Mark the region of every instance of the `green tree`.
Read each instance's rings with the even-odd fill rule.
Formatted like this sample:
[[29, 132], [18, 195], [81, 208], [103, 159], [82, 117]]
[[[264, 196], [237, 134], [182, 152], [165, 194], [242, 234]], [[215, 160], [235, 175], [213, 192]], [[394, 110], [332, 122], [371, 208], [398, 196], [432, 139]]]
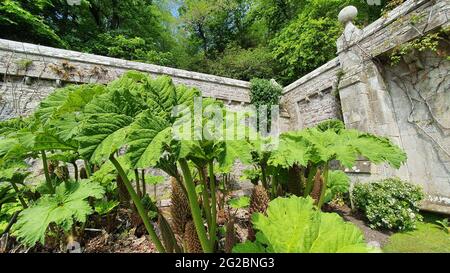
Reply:
[[307, 4], [300, 11], [297, 17], [288, 23], [270, 42], [272, 49], [273, 56], [278, 60], [282, 68], [279, 77], [281, 83], [288, 84], [311, 71], [330, 60], [336, 56], [336, 41], [342, 32], [342, 27], [337, 19], [337, 15], [342, 8], [348, 5], [354, 5], [358, 7], [359, 13], [357, 24], [362, 25], [366, 24], [379, 17], [381, 10], [381, 6], [369, 6], [365, 1], [353, 0], [306, 0]]

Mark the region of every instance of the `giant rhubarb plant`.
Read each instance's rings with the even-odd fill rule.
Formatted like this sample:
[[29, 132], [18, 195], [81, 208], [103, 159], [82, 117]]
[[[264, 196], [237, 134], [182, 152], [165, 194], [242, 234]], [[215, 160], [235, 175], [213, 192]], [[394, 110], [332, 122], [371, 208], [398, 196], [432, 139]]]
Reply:
[[301, 197], [292, 196], [288, 198], [278, 198], [270, 202], [269, 206], [266, 212], [267, 216], [261, 213], [257, 213], [253, 214], [252, 221], [254, 228], [257, 230], [255, 242], [248, 241], [234, 246], [233, 253], [340, 253], [351, 252], [356, 253], [375, 251], [377, 250], [368, 247], [364, 240], [363, 234], [356, 226], [351, 223], [345, 222], [339, 215], [332, 213], [323, 213], [315, 208], [313, 200], [309, 197], [305, 198]]
[[[200, 120], [196, 122], [195, 117], [187, 115], [168, 118], [164, 116], [155, 115], [152, 110], [145, 111], [136, 119], [131, 128], [129, 146], [130, 157], [134, 159], [137, 167], [145, 167], [152, 166], [161, 168], [176, 179], [188, 198], [194, 225], [204, 253], [213, 252], [215, 247], [217, 227], [216, 221], [217, 207], [214, 166], [216, 162], [222, 170], [229, 170], [236, 159], [240, 159], [247, 163], [250, 158], [250, 144], [245, 140], [236, 140], [232, 135], [219, 137], [213, 135], [218, 134], [220, 130], [225, 128], [227, 118], [234, 118], [234, 113], [227, 113], [219, 102], [210, 99], [200, 100]], [[182, 103], [187, 110], [191, 110], [194, 106], [194, 96], [199, 94], [193, 90], [183, 89], [184, 96], [175, 96], [175, 103]], [[214, 130], [204, 130], [208, 125], [208, 114], [206, 108], [215, 105], [221, 115], [218, 126], [209, 126]], [[190, 163], [199, 170], [201, 181], [204, 187], [202, 194], [202, 204], [199, 203]], [[185, 123], [189, 125], [184, 133], [192, 136], [188, 138], [174, 138], [176, 127]], [[205, 214], [208, 229], [205, 230], [202, 214], [202, 207]], [[210, 189], [206, 188], [206, 177], [209, 176]], [[178, 174], [177, 164], [181, 167], [182, 174]], [[179, 93], [178, 89], [174, 89], [174, 94]], [[197, 138], [193, 137], [197, 131]], [[191, 93], [190, 97], [185, 95]], [[199, 127], [194, 126], [199, 123]], [[207, 172], [203, 173], [206, 168]]]
[[[376, 164], [387, 163], [395, 168], [399, 168], [406, 160], [406, 153], [386, 138], [381, 137], [351, 129], [345, 129], [342, 122], [335, 121], [325, 123], [313, 128], [284, 133], [280, 135], [279, 142], [279, 146], [272, 150], [264, 163], [268, 166], [266, 169], [278, 170], [282, 169], [291, 170], [296, 167], [300, 173], [296, 181], [302, 188], [303, 196], [307, 196], [311, 194], [314, 186], [314, 181], [318, 181], [315, 174], [320, 173], [323, 181], [317, 201], [318, 206], [321, 207], [325, 201], [328, 188], [329, 173], [329, 166], [332, 161], [337, 161], [342, 165], [349, 168], [353, 167], [358, 158], [363, 157]], [[277, 191], [273, 188], [278, 186], [275, 179], [272, 178], [272, 193]]]

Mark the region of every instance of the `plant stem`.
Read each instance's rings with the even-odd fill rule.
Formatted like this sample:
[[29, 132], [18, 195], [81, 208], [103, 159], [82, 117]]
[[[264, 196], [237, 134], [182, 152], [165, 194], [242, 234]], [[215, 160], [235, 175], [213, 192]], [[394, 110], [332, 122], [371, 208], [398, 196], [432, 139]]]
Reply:
[[314, 178], [317, 172], [317, 167], [313, 166], [315, 167], [311, 167], [309, 172], [307, 181], [304, 193], [304, 197], [305, 197], [309, 196], [313, 188], [314, 182]]
[[145, 170], [143, 169], [141, 170], [142, 182], [143, 194], [145, 195], [147, 192], [146, 188], [145, 175]]
[[46, 179], [46, 183], [48, 187], [51, 192], [52, 193], [56, 192], [55, 191], [53, 187], [49, 173], [48, 166], [47, 157], [45, 151], [41, 151], [41, 155], [43, 163], [44, 170], [44, 174]]
[[206, 253], [212, 253], [211, 245], [210, 244], [204, 227], [200, 209], [197, 199], [197, 195], [195, 190], [195, 186], [192, 177], [187, 161], [184, 159], [179, 159], [179, 163], [183, 173], [185, 183], [189, 201], [190, 206], [193, 219], [199, 239], [201, 243], [203, 251]]
[[318, 207], [319, 209], [323, 206], [325, 197], [325, 194], [327, 189], [327, 185], [329, 169], [329, 163], [327, 162], [324, 167], [323, 176], [323, 186], [322, 186], [320, 198], [318, 203]]
[[141, 191], [140, 188], [140, 182], [138, 169], [135, 169], [134, 171], [135, 173], [136, 185], [137, 194], [141, 199], [142, 197], [143, 196]]
[[11, 219], [8, 224], [7, 226], [0, 235], [0, 237], [4, 235], [5, 234], [9, 233], [9, 232], [11, 229], [13, 225], [17, 220], [17, 218], [19, 214], [22, 211], [16, 211], [11, 218]]
[[134, 190], [131, 183], [122, 167], [113, 154], [109, 157], [111, 161], [117, 170], [123, 181], [137, 209], [139, 214], [142, 219], [145, 226], [153, 242], [160, 253], [165, 253], [165, 250], [162, 244], [155, 231], [153, 226], [150, 222], [148, 215], [141, 202], [141, 201]]
[[12, 186], [14, 190], [17, 194], [19, 200], [24, 209], [28, 208], [28, 206], [23, 198], [21, 193], [15, 182], [11, 181], [10, 182], [10, 183]]
[[79, 177], [78, 171], [78, 167], [76, 163], [77, 162], [73, 162], [72, 164], [74, 168], [74, 176], [76, 181], [78, 181]]
[[211, 226], [209, 232], [210, 234], [211, 246], [213, 250], [215, 246], [216, 237], [217, 219], [217, 211], [216, 190], [215, 180], [214, 169], [214, 164], [212, 160], [208, 165], [209, 169], [210, 186], [211, 190]]
[[203, 203], [203, 207], [208, 226], [208, 230], [211, 230], [211, 223], [212, 225], [211, 218], [211, 209], [209, 201], [208, 191], [206, 179], [205, 171], [203, 168], [199, 167], [198, 170], [201, 182], [203, 186], [202, 197]]
[[91, 171], [90, 165], [88, 161], [86, 160], [84, 160], [85, 167], [86, 173], [88, 178], [90, 178], [92, 174]]
[[262, 165], [261, 165], [261, 170], [262, 178], [261, 180], [263, 181], [261, 181], [263, 185], [264, 188], [267, 189], [268, 189], [267, 181], [266, 170], [266, 166]]
[[278, 175], [274, 175], [272, 176], [271, 191], [272, 199], [275, 199], [277, 194], [278, 182]]

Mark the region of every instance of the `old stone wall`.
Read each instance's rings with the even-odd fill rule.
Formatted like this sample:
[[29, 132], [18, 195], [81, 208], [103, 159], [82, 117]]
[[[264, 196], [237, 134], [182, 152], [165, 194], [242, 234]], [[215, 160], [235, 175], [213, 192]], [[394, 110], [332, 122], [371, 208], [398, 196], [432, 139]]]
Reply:
[[[345, 8], [338, 17], [346, 28], [337, 42], [337, 57], [319, 68], [284, 88], [281, 109], [281, 131], [295, 130], [313, 126], [322, 121], [334, 118], [343, 120], [348, 127], [388, 137], [408, 153], [408, 162], [398, 170], [385, 166], [374, 166], [360, 158], [355, 169], [348, 171], [354, 181], [368, 181], [393, 176], [397, 176], [423, 186], [429, 196], [423, 208], [438, 211], [450, 212], [450, 120], [450, 63], [444, 58], [427, 53], [403, 57], [399, 64], [391, 67], [389, 59], [392, 49], [427, 34], [450, 26], [450, 0], [409, 0], [363, 29], [357, 28], [352, 22], [357, 12], [352, 8]], [[153, 65], [10, 41], [0, 39], [0, 119], [30, 113], [44, 97], [57, 87], [67, 84], [90, 83], [95, 82], [106, 83], [118, 77], [128, 70], [137, 70], [155, 75], [170, 75], [175, 82], [200, 88], [204, 96], [223, 100], [228, 107], [238, 110], [247, 107], [250, 101], [248, 82]], [[448, 52], [450, 45], [443, 43], [439, 49]]]
[[450, 61], [431, 52], [425, 52], [421, 53], [415, 52], [406, 57], [398, 64], [394, 66], [384, 66], [383, 74], [391, 99], [396, 122], [398, 126], [401, 145], [408, 155], [405, 175], [409, 180], [421, 184], [430, 196], [429, 207], [433, 208], [435, 203], [444, 203], [450, 204], [450, 71]]
[[0, 89], [3, 109], [0, 113], [0, 118], [30, 113], [42, 98], [57, 87], [67, 84], [90, 83], [107, 83], [117, 78], [128, 70], [135, 70], [145, 72], [154, 76], [163, 75], [171, 76], [175, 83], [180, 83], [199, 88], [205, 97], [212, 97], [222, 100], [226, 103], [235, 106], [244, 105], [250, 103], [249, 90], [250, 85], [248, 82], [199, 73], [142, 63], [59, 49], [0, 39], [0, 63], [1, 85]]
[[[337, 42], [338, 58], [334, 59], [285, 88], [283, 102], [291, 118], [290, 129], [299, 129], [312, 126], [321, 121], [331, 118], [342, 118], [348, 128], [353, 128], [387, 137], [404, 149], [408, 155], [408, 162], [398, 170], [384, 165], [378, 166], [372, 165], [362, 159], [357, 162], [356, 168], [348, 171], [353, 181], [365, 182], [393, 176], [397, 176], [422, 186], [429, 197], [422, 208], [450, 213], [449, 127], [450, 109], [450, 63], [446, 58], [430, 52], [403, 57], [401, 63], [392, 67], [389, 59], [392, 49], [430, 33], [449, 27], [450, 9], [450, 1], [409, 0], [386, 15], [365, 28], [360, 30], [351, 21], [356, 15], [356, 10], [350, 7], [343, 10], [338, 18], [345, 25], [344, 32]], [[448, 43], [443, 43], [438, 52], [448, 52], [450, 48]]]
[[309, 74], [296, 81], [290, 85], [284, 88], [283, 97], [281, 102], [290, 115], [290, 130], [314, 126], [322, 121], [335, 118], [341, 118], [341, 113], [340, 104], [337, 91], [337, 86], [340, 70], [338, 57]]

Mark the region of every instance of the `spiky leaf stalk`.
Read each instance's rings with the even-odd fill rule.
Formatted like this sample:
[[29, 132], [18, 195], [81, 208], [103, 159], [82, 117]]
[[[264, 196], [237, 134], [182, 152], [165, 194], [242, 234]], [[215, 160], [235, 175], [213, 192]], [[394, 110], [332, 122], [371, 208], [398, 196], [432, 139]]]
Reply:
[[115, 155], [111, 155], [110, 160], [113, 164], [117, 170], [123, 181], [136, 207], [138, 212], [141, 217], [146, 228], [150, 236], [152, 241], [155, 245], [157, 249], [160, 253], [165, 253], [165, 249], [157, 235], [152, 224], [151, 224], [146, 211], [143, 206], [141, 201], [134, 190], [125, 172], [120, 164], [114, 156]]
[[173, 252], [180, 253], [181, 251], [180, 247], [178, 245], [174, 234], [169, 224], [165, 218], [160, 212], [158, 215], [158, 225], [161, 232], [161, 235], [163, 240], [164, 246], [167, 252]]
[[323, 178], [323, 184], [321, 189], [320, 198], [318, 203], [318, 207], [321, 208], [323, 206], [325, 199], [325, 195], [328, 185], [329, 164], [328, 162], [327, 162], [324, 167]]
[[54, 188], [52, 184], [49, 172], [48, 167], [47, 157], [45, 151], [41, 151], [41, 155], [44, 169], [44, 173], [46, 181], [46, 184], [49, 189], [53, 194], [54, 192]]
[[202, 196], [203, 206], [204, 211], [208, 226], [209, 229], [211, 229], [212, 220], [211, 219], [211, 209], [208, 192], [207, 187], [207, 181], [206, 170], [203, 168], [201, 168], [199, 166], [198, 170], [200, 178], [200, 180], [203, 186]]
[[207, 253], [212, 253], [213, 251], [210, 243], [208, 239], [201, 214], [200, 208], [197, 200], [197, 195], [195, 190], [195, 186], [187, 161], [184, 159], [180, 159], [179, 163], [183, 173], [186, 189], [188, 194], [188, 198], [195, 227], [196, 230], [204, 252]]
[[214, 249], [216, 240], [217, 218], [217, 207], [216, 194], [216, 190], [214, 170], [214, 164], [215, 163], [211, 162], [208, 164], [209, 172], [209, 176], [211, 192], [211, 224], [209, 232], [211, 242], [211, 246], [213, 250]]

